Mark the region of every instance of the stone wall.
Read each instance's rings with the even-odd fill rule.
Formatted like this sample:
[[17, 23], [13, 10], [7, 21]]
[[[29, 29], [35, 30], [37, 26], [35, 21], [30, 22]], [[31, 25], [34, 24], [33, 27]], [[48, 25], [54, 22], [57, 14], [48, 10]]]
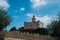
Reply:
[[25, 39], [14, 38], [8, 37], [4, 37], [5, 40], [27, 40]]
[[52, 37], [45, 35], [33, 34], [26, 32], [28, 33], [24, 32], [18, 32], [20, 31], [16, 32], [12, 32], [2, 31], [1, 30], [0, 35], [3, 35], [5, 37], [10, 38], [14, 38], [18, 39], [16, 38], [20, 39], [33, 40], [56, 40], [54, 39], [56, 38]]

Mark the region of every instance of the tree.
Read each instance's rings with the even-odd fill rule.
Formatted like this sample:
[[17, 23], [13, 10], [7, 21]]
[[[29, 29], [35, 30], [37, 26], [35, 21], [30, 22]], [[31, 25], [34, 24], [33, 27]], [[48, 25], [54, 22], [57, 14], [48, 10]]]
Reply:
[[11, 28], [10, 31], [17, 31], [16, 27], [15, 26]]
[[50, 30], [50, 34], [52, 31], [52, 34], [50, 35], [60, 37], [60, 13], [56, 16], [58, 16], [57, 19], [58, 20], [53, 20], [48, 26]]
[[60, 20], [60, 11], [57, 15], [57, 19]]
[[22, 28], [18, 28], [18, 31], [20, 31], [24, 29], [24, 27], [20, 27]]
[[5, 10], [0, 9], [0, 29], [1, 31], [7, 27], [11, 21], [10, 15], [9, 17], [7, 13]]
[[48, 35], [48, 30], [45, 28], [38, 28], [34, 30], [34, 33], [38, 33], [44, 35]]

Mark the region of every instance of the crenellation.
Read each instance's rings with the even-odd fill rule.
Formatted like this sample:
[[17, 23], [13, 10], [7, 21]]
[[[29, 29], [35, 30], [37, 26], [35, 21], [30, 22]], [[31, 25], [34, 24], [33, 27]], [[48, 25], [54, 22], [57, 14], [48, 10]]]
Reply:
[[54, 39], [46, 35], [40, 35], [37, 33], [38, 34], [34, 34], [26, 32], [18, 32], [20, 31], [16, 32], [10, 31], [11, 32], [4, 31], [6, 32], [2, 31], [1, 30], [0, 35], [4, 35], [4, 37], [16, 38], [23, 39], [33, 39], [37, 40], [38, 39], [42, 39], [43, 40], [43, 38], [46, 40], [47, 39], [51, 39], [49, 38]]
[[16, 31], [19, 33], [20, 33], [20, 31]]

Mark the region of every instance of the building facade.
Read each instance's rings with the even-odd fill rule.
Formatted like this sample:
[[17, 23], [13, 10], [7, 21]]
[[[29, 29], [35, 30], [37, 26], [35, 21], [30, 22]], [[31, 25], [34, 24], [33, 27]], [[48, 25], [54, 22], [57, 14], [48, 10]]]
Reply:
[[32, 20], [32, 22], [24, 22], [24, 29], [34, 29], [39, 28], [43, 28], [43, 23], [42, 22], [38, 20], [37, 22], [36, 19], [35, 15], [33, 15]]

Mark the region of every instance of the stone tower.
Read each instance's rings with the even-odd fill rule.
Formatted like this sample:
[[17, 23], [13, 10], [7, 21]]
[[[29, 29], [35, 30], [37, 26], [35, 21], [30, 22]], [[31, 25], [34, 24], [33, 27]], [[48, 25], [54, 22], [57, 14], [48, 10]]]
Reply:
[[34, 16], [33, 14], [32, 22], [36, 22], [35, 14]]

